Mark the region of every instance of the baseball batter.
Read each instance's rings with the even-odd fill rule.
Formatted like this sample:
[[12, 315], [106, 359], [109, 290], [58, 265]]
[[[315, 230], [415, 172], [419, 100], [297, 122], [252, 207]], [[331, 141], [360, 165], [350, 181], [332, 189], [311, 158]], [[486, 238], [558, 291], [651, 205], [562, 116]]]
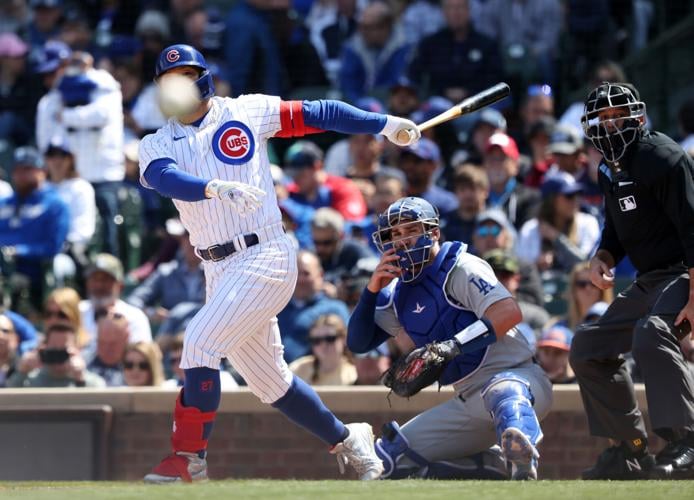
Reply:
[[[206, 278], [206, 303], [186, 329], [181, 367], [185, 370], [185, 383], [176, 401], [172, 439], [173, 451], [144, 480], [155, 483], [199, 480], [207, 477], [206, 447], [220, 399], [219, 370], [220, 360], [227, 356], [257, 396], [330, 445], [341, 467], [349, 463], [363, 480], [377, 478], [383, 469], [374, 452], [372, 428], [366, 423], [343, 424], [327, 409], [311, 387], [292, 375], [285, 364], [276, 316], [290, 300], [297, 276], [296, 258], [291, 240], [284, 234], [271, 177], [266, 145], [268, 138], [301, 136], [327, 129], [347, 133], [381, 133], [402, 147], [420, 138], [414, 122], [389, 115], [364, 112], [338, 101], [282, 101], [278, 96], [246, 95], [235, 99], [215, 97], [212, 78], [202, 54], [188, 45], [172, 45], [161, 52], [155, 70], [163, 110], [173, 116], [163, 128], [143, 139], [140, 146], [141, 182], [173, 200], [202, 262]], [[407, 141], [397, 141], [397, 134], [406, 129]]]
[[533, 362], [533, 353], [526, 340], [514, 327], [521, 319], [521, 312], [512, 296], [497, 280], [490, 266], [481, 259], [466, 252], [466, 244], [459, 242], [439, 243], [440, 234], [438, 213], [430, 203], [421, 198], [409, 197], [395, 201], [379, 218], [374, 240], [383, 254], [350, 319], [348, 330], [348, 346], [354, 353], [366, 352], [392, 336], [408, 335], [418, 349], [430, 343], [454, 344], [460, 353], [449, 362], [439, 380], [442, 385], [452, 384], [456, 391], [454, 398], [415, 417], [400, 428], [394, 421], [386, 426], [375, 447], [385, 466], [383, 477], [400, 478], [412, 476], [434, 478], [470, 478], [470, 467], [460, 467], [454, 461], [485, 451], [498, 442], [506, 460], [512, 464], [512, 478], [517, 479], [536, 479], [539, 454], [535, 447], [542, 437], [539, 420], [549, 412], [552, 396], [551, 384], [540, 367]]

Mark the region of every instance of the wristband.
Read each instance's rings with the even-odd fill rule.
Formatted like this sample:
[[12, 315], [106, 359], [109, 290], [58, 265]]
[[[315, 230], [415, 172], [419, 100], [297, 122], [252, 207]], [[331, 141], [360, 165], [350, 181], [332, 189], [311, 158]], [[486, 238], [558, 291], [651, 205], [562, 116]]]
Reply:
[[457, 333], [454, 338], [460, 348], [461, 352], [470, 353], [482, 349], [496, 342], [497, 338], [496, 333], [491, 323], [488, 319], [483, 317]]

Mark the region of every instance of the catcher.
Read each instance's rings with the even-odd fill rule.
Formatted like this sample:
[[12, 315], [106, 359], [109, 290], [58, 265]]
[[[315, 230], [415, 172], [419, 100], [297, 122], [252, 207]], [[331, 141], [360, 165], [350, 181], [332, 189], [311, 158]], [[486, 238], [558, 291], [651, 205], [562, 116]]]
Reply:
[[[398, 396], [409, 397], [436, 380], [442, 385], [452, 384], [455, 390], [454, 398], [415, 417], [400, 428], [395, 421], [385, 425], [382, 436], [376, 441], [376, 449], [384, 464], [383, 478], [423, 477], [434, 478], [470, 477], [470, 456], [489, 461], [498, 444], [514, 479], [536, 479], [539, 454], [536, 447], [543, 435], [538, 421], [549, 412], [552, 396], [551, 384], [541, 368], [533, 360], [533, 352], [524, 337], [514, 327], [521, 319], [520, 309], [510, 294], [499, 282], [486, 262], [466, 252], [467, 245], [460, 242], [440, 243], [439, 215], [431, 204], [420, 198], [409, 197], [396, 200], [378, 219], [378, 227], [372, 238], [383, 254], [348, 324], [348, 346], [355, 353], [367, 352], [392, 336], [407, 334], [417, 347], [387, 373], [384, 381]], [[459, 465], [466, 456], [469, 464]]]

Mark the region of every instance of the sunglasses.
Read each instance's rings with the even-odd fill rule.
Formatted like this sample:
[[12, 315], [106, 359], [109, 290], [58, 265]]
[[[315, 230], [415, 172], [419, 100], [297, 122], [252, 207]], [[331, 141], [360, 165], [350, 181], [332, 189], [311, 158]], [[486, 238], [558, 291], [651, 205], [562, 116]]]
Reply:
[[319, 246], [330, 246], [334, 245], [337, 241], [336, 239], [329, 239], [327, 240], [313, 240], [314, 246], [318, 247]]
[[574, 286], [577, 288], [582, 288], [594, 287], [593, 283], [591, 281], [587, 280], [579, 280], [575, 281]]
[[493, 226], [485, 226], [479, 227], [476, 231], [477, 235], [481, 237], [491, 236], [495, 237], [499, 235], [502, 229], [500, 226], [495, 225]]
[[51, 318], [57, 318], [66, 320], [69, 319], [69, 318], [66, 313], [60, 310], [46, 310], [44, 314], [44, 317], [48, 319]]
[[315, 337], [309, 338], [309, 343], [312, 345], [318, 345], [324, 342], [328, 343], [329, 344], [334, 344], [338, 338], [338, 336], [336, 335], [328, 335], [330, 336]]
[[131, 370], [135, 368], [136, 367], [143, 371], [149, 370], [150, 366], [148, 362], [144, 361], [136, 363], [136, 362], [129, 361], [125, 361], [123, 364], [125, 370]]

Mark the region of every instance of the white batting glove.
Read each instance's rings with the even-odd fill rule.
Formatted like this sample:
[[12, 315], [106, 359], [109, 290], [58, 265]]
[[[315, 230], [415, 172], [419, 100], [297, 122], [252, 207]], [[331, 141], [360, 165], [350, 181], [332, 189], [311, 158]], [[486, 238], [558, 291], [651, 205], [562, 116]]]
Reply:
[[415, 123], [410, 120], [391, 115], [387, 115], [387, 120], [383, 129], [380, 133], [386, 136], [389, 141], [401, 147], [408, 146], [414, 143], [420, 139], [421, 133]]
[[261, 198], [266, 194], [265, 191], [253, 186], [238, 182], [214, 179], [206, 185], [205, 193], [208, 198], [215, 197], [234, 206], [240, 216], [245, 216], [261, 207], [262, 203]]

